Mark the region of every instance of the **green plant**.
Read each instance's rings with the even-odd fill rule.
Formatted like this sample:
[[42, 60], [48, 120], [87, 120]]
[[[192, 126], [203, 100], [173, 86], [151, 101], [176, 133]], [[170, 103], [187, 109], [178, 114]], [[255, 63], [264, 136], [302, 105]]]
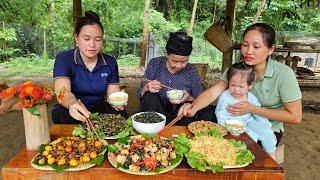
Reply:
[[41, 76], [49, 75], [52, 73], [54, 61], [52, 59], [44, 60], [40, 57], [34, 54], [30, 54], [25, 57], [20, 57], [14, 58], [9, 61], [4, 62], [0, 64], [1, 71], [0, 72], [0, 76], [3, 77], [21, 76], [28, 77], [33, 77], [38, 75], [41, 74]]
[[16, 48], [8, 47], [8, 43], [13, 41], [17, 41], [16, 35], [15, 33], [15, 29], [13, 28], [6, 28], [4, 27], [0, 29], [0, 39], [1, 45], [0, 52], [0, 56], [3, 56], [4, 61], [7, 61], [9, 57], [10, 56], [15, 53], [19, 51], [21, 51], [20, 50]]
[[140, 61], [140, 57], [138, 56], [133, 55], [131, 54], [127, 54], [129, 55], [125, 55], [119, 56], [119, 58], [117, 60], [118, 66], [134, 67], [138, 67]]

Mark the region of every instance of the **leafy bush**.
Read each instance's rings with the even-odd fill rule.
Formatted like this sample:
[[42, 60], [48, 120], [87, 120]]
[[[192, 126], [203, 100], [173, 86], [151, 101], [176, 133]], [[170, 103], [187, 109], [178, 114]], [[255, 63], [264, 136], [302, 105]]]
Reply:
[[119, 56], [119, 58], [117, 60], [118, 66], [122, 66], [126, 67], [130, 66], [131, 67], [138, 67], [138, 66], [140, 62], [140, 57], [138, 56], [136, 56], [132, 54], [127, 54], [129, 55], [125, 55]]
[[31, 54], [26, 57], [20, 57], [12, 59], [9, 61], [0, 64], [1, 71], [0, 72], [0, 76], [4, 77], [17, 76], [29, 77], [42, 75], [45, 74], [49, 74], [51, 73], [53, 69], [54, 61], [51, 59], [46, 60], [33, 54]]

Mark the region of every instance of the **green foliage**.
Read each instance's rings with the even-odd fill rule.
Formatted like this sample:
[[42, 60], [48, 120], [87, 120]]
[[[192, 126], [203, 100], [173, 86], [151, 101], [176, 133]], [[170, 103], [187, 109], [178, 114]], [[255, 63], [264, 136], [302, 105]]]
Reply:
[[154, 10], [151, 10], [150, 12], [149, 23], [149, 27], [150, 31], [154, 37], [154, 38], [159, 46], [163, 49], [161, 50], [164, 51], [164, 48], [170, 32], [173, 32], [178, 30], [181, 29], [179, 25], [180, 24], [175, 24], [166, 20], [163, 15], [163, 14]]
[[[298, 1], [285, 0], [281, 1], [270, 1], [270, 3], [263, 13], [262, 13], [259, 22], [264, 22], [270, 25], [275, 28], [277, 32], [286, 31], [284, 32], [292, 31], [292, 34], [300, 33], [302, 37], [307, 32], [313, 31], [315, 36], [319, 36], [320, 18], [320, 9], [318, 4], [314, 1], [309, 1], [310, 5], [306, 4], [306, 1]], [[251, 24], [254, 16], [261, 3], [260, 1], [237, 1], [237, 8], [235, 25], [234, 36], [235, 41], [239, 42], [241, 38], [242, 33], [247, 26]]]
[[97, 0], [93, 1], [89, 0], [83, 0], [82, 2], [84, 11], [88, 10], [92, 10], [98, 13], [100, 16], [101, 21], [104, 26], [106, 35], [111, 36], [124, 38], [127, 37], [141, 37], [142, 33], [143, 23], [144, 1], [138, 0], [120, 0], [122, 1], [116, 0]]
[[0, 40], [8, 42], [15, 41], [17, 40], [15, 32], [15, 29], [13, 28], [1, 28], [0, 31]]
[[35, 76], [39, 76], [39, 74], [48, 74], [52, 72], [53, 68], [54, 60], [50, 59], [46, 61], [39, 57], [35, 55], [30, 55], [26, 57], [19, 57], [6, 62], [0, 64], [0, 76], [4, 77], [17, 76], [30, 77]]
[[[0, 34], [0, 39], [1, 43], [6, 41], [8, 46], [5, 50], [2, 43], [0, 50], [0, 56], [4, 55], [10, 57], [11, 59], [33, 53], [43, 57], [45, 65], [32, 64], [39, 69], [34, 71], [42, 72], [52, 72], [45, 68], [51, 68], [50, 64], [55, 55], [60, 51], [68, 49], [73, 47], [73, 36], [72, 1], [38, 0], [11, 0], [6, 2], [5, 10], [0, 10], [0, 21], [4, 22], [6, 26], [14, 29], [16, 41], [12, 34], [4, 36]], [[108, 37], [127, 38], [142, 38], [143, 29], [144, 1], [138, 0], [82, 0], [82, 12], [92, 10], [98, 13], [105, 30], [106, 41], [103, 50], [108, 53], [116, 56], [120, 55], [118, 62], [120, 66], [128, 65], [137, 67], [140, 61], [139, 56], [140, 45], [136, 46], [136, 51], [132, 53], [133, 45], [129, 43], [118, 43], [108, 40]], [[302, 36], [311, 36], [320, 37], [320, 9], [317, 1], [301, 1], [284, 0], [280, 1], [267, 1], [268, 5], [266, 9], [261, 15], [258, 22], [265, 22], [275, 27], [280, 43], [293, 37]], [[181, 29], [188, 30], [194, 1], [177, 0], [167, 1], [152, 1], [149, 19], [149, 31], [163, 52], [165, 52], [165, 46], [169, 33]], [[211, 68], [221, 68], [222, 53], [215, 48], [203, 39], [203, 34], [213, 21], [213, 12], [215, 12], [215, 22], [225, 18], [226, 0], [200, 0], [198, 4], [195, 20], [194, 30], [192, 35], [194, 39], [193, 44], [194, 49], [190, 58], [190, 62], [199, 63], [208, 63]], [[260, 6], [261, 1], [247, 0], [238, 0], [236, 3], [236, 15], [234, 23], [233, 36], [233, 42], [240, 42], [242, 33], [247, 26], [251, 24], [254, 16]], [[46, 30], [47, 54], [43, 55], [43, 33]], [[21, 74], [21, 69], [16, 72], [14, 68], [11, 74]], [[172, 2], [171, 10], [170, 8], [168, 3]], [[9, 39], [1, 39], [1, 36]], [[26, 64], [30, 63], [28, 59]], [[0, 75], [4, 72], [1, 70]]]
[[27, 110], [34, 115], [38, 116], [39, 118], [40, 116], [40, 111], [39, 107], [34, 106], [32, 107], [28, 107]]
[[[6, 28], [4, 27], [0, 29], [0, 57], [3, 56], [7, 57], [13, 55], [15, 53], [20, 51], [19, 49], [11, 47], [8, 47], [8, 45], [10, 42], [17, 41], [15, 30], [14, 28]], [[6, 58], [5, 60], [7, 60]]]
[[124, 66], [128, 67], [128, 66], [132, 67], [136, 67], [138, 66], [140, 61], [140, 57], [139, 57], [135, 55], [129, 54], [127, 55], [123, 55], [117, 58], [118, 67], [119, 66]]

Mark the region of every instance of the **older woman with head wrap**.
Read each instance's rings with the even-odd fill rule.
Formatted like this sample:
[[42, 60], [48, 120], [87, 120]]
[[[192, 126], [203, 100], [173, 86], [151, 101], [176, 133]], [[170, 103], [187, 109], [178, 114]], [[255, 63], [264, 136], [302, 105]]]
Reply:
[[[180, 32], [171, 33], [166, 45], [167, 55], [162, 57], [158, 57], [151, 59], [144, 74], [144, 78], [152, 81], [146, 82], [142, 80], [140, 87], [137, 92], [137, 94], [140, 99], [140, 111], [155, 111], [164, 114], [167, 118], [167, 123], [169, 123], [172, 119], [176, 117], [178, 110], [183, 103], [188, 102], [192, 102], [202, 91], [199, 74], [194, 66], [188, 63], [192, 48], [192, 37], [188, 36], [185, 32], [178, 31]], [[194, 118], [212, 120], [214, 113], [213, 109], [211, 113], [209, 108], [205, 108], [193, 117], [184, 119], [178, 122], [181, 125], [188, 125]], [[169, 89], [161, 85], [164, 85], [184, 91], [183, 97], [179, 100], [169, 100], [166, 94]]]

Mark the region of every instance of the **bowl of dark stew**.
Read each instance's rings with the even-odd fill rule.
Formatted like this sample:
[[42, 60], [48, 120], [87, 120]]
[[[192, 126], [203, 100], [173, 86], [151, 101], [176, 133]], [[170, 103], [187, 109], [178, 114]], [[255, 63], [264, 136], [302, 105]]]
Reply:
[[162, 114], [155, 112], [141, 112], [134, 114], [132, 117], [132, 125], [134, 129], [140, 133], [157, 133], [163, 129], [166, 123], [166, 117]]

